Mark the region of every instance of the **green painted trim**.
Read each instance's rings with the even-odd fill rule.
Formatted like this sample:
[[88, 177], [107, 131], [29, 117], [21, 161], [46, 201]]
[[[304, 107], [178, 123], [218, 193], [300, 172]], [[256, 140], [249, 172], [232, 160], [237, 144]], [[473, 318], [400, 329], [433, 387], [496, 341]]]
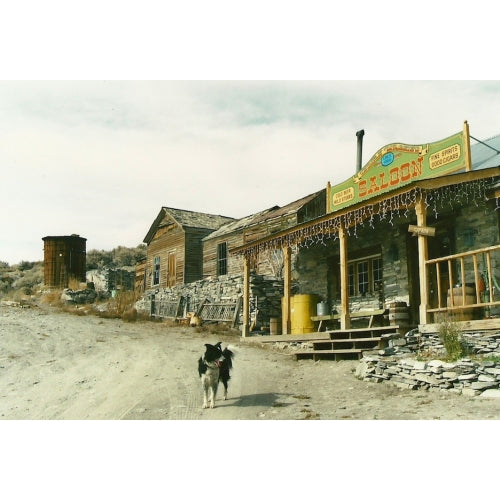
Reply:
[[378, 150], [364, 167], [356, 174], [346, 181], [334, 186], [327, 185], [328, 214], [418, 181], [438, 177], [467, 168], [467, 151], [469, 147], [469, 138], [467, 132], [460, 132], [445, 139], [435, 142], [422, 145], [409, 145], [398, 143], [389, 144]]

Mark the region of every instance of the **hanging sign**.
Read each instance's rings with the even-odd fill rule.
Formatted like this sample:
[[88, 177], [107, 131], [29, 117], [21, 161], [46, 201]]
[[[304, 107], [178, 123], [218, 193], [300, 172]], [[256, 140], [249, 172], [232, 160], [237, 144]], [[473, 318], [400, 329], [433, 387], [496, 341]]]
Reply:
[[464, 169], [470, 170], [470, 153], [468, 126], [465, 122], [464, 130], [443, 140], [422, 145], [410, 145], [398, 143], [389, 144], [377, 151], [366, 165], [355, 175], [346, 181], [335, 186], [327, 185], [327, 209], [330, 213], [404, 186], [416, 181], [440, 176]]
[[424, 236], [435, 236], [436, 228], [434, 227], [423, 226], [409, 225], [408, 232], [412, 232], [415, 236], [419, 235]]

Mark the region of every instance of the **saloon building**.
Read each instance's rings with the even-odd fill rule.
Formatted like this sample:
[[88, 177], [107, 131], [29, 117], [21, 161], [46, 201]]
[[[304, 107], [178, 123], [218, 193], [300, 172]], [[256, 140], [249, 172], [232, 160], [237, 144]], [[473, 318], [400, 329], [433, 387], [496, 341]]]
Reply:
[[[393, 303], [408, 305], [408, 324], [430, 330], [443, 316], [466, 322], [469, 329], [495, 327], [500, 329], [500, 289], [497, 282], [500, 257], [499, 233], [500, 159], [500, 135], [485, 141], [477, 141], [471, 149], [468, 125], [465, 121], [462, 131], [443, 140], [420, 145], [390, 144], [380, 149], [362, 169], [359, 164], [355, 175], [339, 185], [327, 187], [327, 214], [233, 249], [233, 255], [242, 257], [244, 270], [243, 337], [249, 332], [250, 275], [264, 252], [280, 250], [283, 254], [284, 270], [284, 291], [282, 303], [283, 333], [292, 333], [293, 303], [292, 284], [299, 284], [298, 293], [317, 298], [326, 307], [313, 319], [318, 322], [338, 319], [341, 329], [351, 329], [353, 318], [384, 310]], [[296, 261], [292, 263], [292, 249], [298, 249]]]

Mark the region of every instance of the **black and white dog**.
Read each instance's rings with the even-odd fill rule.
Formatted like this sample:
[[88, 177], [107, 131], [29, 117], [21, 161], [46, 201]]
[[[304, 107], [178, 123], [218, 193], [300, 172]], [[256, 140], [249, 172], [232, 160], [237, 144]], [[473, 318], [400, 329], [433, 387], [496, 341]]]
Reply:
[[203, 408], [214, 407], [219, 381], [223, 382], [224, 388], [224, 399], [227, 399], [227, 394], [228, 382], [230, 378], [230, 371], [232, 368], [232, 360], [234, 353], [226, 347], [223, 351], [221, 347], [221, 341], [214, 345], [209, 344], [205, 344], [206, 350], [203, 356], [198, 359], [198, 370], [202, 385], [204, 398], [203, 404]]

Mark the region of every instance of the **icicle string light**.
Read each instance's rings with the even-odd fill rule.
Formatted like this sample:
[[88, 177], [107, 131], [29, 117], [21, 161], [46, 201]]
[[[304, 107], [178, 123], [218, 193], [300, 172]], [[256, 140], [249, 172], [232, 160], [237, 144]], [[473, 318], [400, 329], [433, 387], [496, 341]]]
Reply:
[[[268, 250], [279, 250], [285, 247], [298, 248], [308, 248], [315, 245], [326, 245], [326, 240], [337, 240], [340, 227], [344, 227], [348, 236], [358, 237], [357, 230], [366, 220], [370, 228], [375, 229], [375, 216], [378, 216], [378, 223], [384, 222], [393, 226], [396, 219], [402, 216], [407, 219], [418, 201], [423, 201], [429, 212], [433, 213], [435, 219], [439, 218], [439, 209], [448, 206], [452, 208], [469, 204], [471, 199], [477, 207], [477, 200], [484, 200], [490, 180], [483, 179], [444, 187], [431, 190], [424, 190], [418, 187], [384, 200], [355, 209], [338, 216], [334, 216], [330, 218], [289, 232], [235, 253], [251, 257]], [[500, 201], [496, 197], [495, 204], [495, 210], [500, 210]]]

